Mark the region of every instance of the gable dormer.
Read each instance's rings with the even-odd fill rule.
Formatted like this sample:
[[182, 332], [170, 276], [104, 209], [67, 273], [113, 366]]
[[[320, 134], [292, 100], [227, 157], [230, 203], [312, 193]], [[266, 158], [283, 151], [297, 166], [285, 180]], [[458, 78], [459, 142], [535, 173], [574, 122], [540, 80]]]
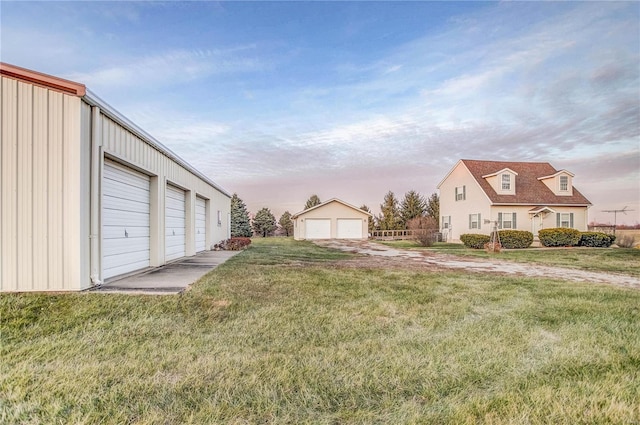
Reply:
[[560, 196], [573, 196], [573, 187], [572, 180], [575, 175], [565, 170], [561, 170], [551, 175], [537, 178], [546, 185], [555, 195]]
[[509, 168], [505, 168], [501, 170], [494, 173], [483, 175], [482, 178], [486, 180], [496, 192], [497, 194], [504, 195], [516, 195], [516, 178], [519, 174]]

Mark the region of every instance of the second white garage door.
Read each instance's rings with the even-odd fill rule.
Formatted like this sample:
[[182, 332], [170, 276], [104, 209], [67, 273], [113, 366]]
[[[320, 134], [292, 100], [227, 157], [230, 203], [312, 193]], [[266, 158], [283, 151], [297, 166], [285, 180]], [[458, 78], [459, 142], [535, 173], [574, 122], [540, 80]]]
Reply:
[[337, 239], [363, 239], [363, 223], [362, 219], [337, 219]]
[[112, 277], [148, 267], [150, 263], [150, 192], [149, 177], [131, 169], [110, 161], [105, 161], [104, 166], [102, 211], [103, 265], [103, 280]]
[[186, 256], [186, 213], [185, 192], [182, 190], [173, 186], [167, 185], [166, 189], [165, 220], [165, 260], [168, 261], [180, 258]]
[[305, 219], [305, 239], [331, 239], [331, 219]]
[[195, 238], [196, 252], [200, 252], [206, 250], [206, 201], [202, 198], [196, 197], [195, 216], [195, 232], [196, 230]]

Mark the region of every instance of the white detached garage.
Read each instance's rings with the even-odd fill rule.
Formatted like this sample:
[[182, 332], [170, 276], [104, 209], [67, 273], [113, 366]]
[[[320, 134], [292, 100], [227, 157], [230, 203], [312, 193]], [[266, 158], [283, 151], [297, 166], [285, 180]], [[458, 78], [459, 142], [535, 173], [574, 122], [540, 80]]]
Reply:
[[62, 291], [83, 290], [120, 276], [158, 266], [208, 249], [215, 243], [229, 237], [228, 221], [218, 219], [230, 213], [230, 195], [224, 190], [86, 89], [84, 85], [6, 64], [0, 63], [1, 84], [0, 233], [0, 291]]
[[298, 240], [309, 239], [307, 240], [322, 239], [368, 239], [368, 222], [371, 214], [345, 202], [335, 198], [308, 209], [293, 215], [292, 219], [294, 222], [294, 239]]

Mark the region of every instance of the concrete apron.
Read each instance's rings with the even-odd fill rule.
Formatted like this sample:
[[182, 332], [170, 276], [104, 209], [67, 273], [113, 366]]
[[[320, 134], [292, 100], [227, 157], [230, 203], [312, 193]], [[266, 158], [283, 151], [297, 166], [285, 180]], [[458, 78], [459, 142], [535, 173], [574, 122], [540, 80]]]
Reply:
[[189, 257], [155, 268], [114, 280], [92, 290], [98, 292], [165, 295], [177, 294], [183, 292], [186, 288], [219, 265], [240, 252], [241, 251], [204, 251], [193, 257]]

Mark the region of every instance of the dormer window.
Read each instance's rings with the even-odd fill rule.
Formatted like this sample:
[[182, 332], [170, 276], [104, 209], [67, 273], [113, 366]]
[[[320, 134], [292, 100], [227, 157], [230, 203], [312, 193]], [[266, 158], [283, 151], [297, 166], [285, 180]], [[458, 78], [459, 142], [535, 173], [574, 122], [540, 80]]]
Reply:
[[511, 176], [512, 175], [504, 173], [506, 174], [502, 174], [502, 190], [505, 191], [510, 191], [511, 189]]
[[572, 179], [574, 176], [573, 174], [565, 170], [561, 170], [551, 175], [540, 177], [538, 177], [538, 180], [543, 182], [556, 196], [572, 196], [573, 192]]
[[568, 176], [564, 175], [559, 177], [559, 189], [561, 192], [565, 192], [568, 191]]
[[515, 195], [516, 189], [516, 180], [518, 173], [509, 168], [505, 168], [490, 174], [483, 175], [482, 178], [486, 179], [486, 180], [496, 192], [501, 195]]

